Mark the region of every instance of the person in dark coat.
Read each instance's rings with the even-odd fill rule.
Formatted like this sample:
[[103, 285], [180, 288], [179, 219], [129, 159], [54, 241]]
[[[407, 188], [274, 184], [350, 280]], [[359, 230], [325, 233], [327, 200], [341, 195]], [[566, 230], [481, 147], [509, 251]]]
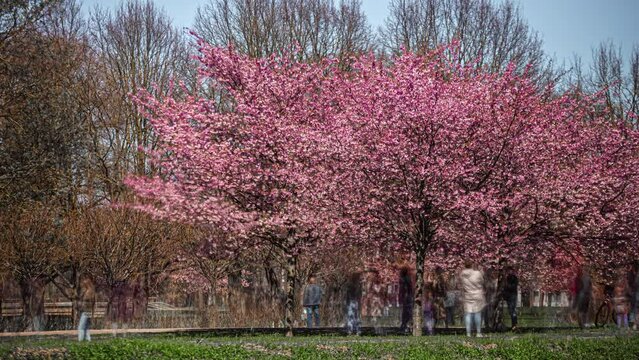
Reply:
[[588, 311], [592, 294], [592, 283], [588, 267], [584, 266], [579, 271], [575, 279], [575, 297], [573, 305], [578, 314], [578, 321], [580, 328], [586, 327]]
[[402, 307], [401, 318], [400, 331], [407, 331], [409, 322], [411, 322], [413, 315], [414, 287], [410, 269], [407, 265], [400, 269], [399, 280], [399, 301]]
[[347, 283], [346, 288], [346, 322], [348, 334], [353, 334], [360, 335], [361, 333], [360, 327], [361, 323], [360, 316], [361, 302], [362, 294], [361, 277], [361, 273], [353, 273], [350, 277]]
[[517, 312], [516, 310], [518, 294], [518, 278], [512, 266], [507, 266], [506, 271], [507, 275], [506, 275], [504, 287], [502, 293], [503, 298], [507, 304], [509, 312], [511, 318], [511, 322], [512, 330], [515, 330], [517, 326]]

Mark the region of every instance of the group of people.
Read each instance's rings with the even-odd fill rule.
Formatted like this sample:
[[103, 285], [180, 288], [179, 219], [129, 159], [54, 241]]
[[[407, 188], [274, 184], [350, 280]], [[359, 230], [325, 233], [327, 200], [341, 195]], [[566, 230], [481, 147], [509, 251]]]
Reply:
[[[614, 320], [618, 328], [622, 328], [629, 329], [629, 320], [634, 317], [634, 323], [633, 327], [636, 331], [639, 320], [639, 264], [618, 270], [614, 281], [603, 286], [603, 297], [612, 303], [616, 316]], [[570, 289], [573, 300], [572, 307], [578, 315], [578, 322], [580, 327], [586, 326], [589, 312], [593, 290], [592, 280], [589, 267], [585, 266], [580, 268], [572, 282]]]
[[[360, 334], [361, 320], [361, 314], [365, 314], [369, 315], [374, 325], [377, 325], [377, 319], [382, 317], [384, 311], [383, 286], [378, 273], [372, 272], [369, 279], [364, 279], [361, 273], [355, 273], [351, 274], [346, 283], [345, 300], [345, 312], [346, 324], [349, 334]], [[320, 316], [319, 309], [321, 304], [323, 292], [322, 288], [318, 285], [315, 276], [310, 276], [303, 293], [302, 303], [308, 328], [320, 326]], [[368, 285], [364, 290], [362, 285], [366, 282]]]
[[[455, 315], [458, 299], [462, 300], [465, 325], [467, 336], [471, 336], [474, 328], [477, 337], [482, 337], [482, 320], [486, 326], [491, 327], [500, 320], [501, 314], [495, 311], [499, 307], [502, 300], [506, 303], [511, 320], [512, 330], [518, 325], [517, 306], [519, 280], [513, 266], [502, 266], [496, 277], [490, 274], [486, 275], [470, 261], [466, 261], [463, 270], [456, 276], [446, 276], [442, 268], [436, 268], [432, 277], [426, 282], [422, 304], [424, 326], [427, 334], [433, 334], [436, 321], [443, 320], [446, 327], [454, 325]], [[629, 328], [629, 320], [634, 317], [634, 329], [639, 321], [639, 263], [635, 266], [619, 270], [615, 284], [604, 287], [604, 295], [611, 303], [616, 314], [616, 325], [621, 328]], [[381, 296], [372, 296], [372, 300], [362, 300], [365, 295], [379, 295], [383, 289], [378, 273], [367, 289], [363, 292], [361, 272], [351, 275], [346, 284], [345, 314], [347, 331], [351, 334], [360, 334], [361, 319], [360, 314], [365, 311], [370, 314], [373, 321], [382, 315]], [[573, 311], [578, 314], [577, 319], [581, 327], [586, 326], [591, 305], [593, 287], [589, 267], [581, 267], [570, 285]], [[398, 282], [398, 301], [401, 305], [401, 330], [407, 331], [413, 319], [413, 308], [415, 297], [415, 290], [413, 274], [408, 266], [400, 267]], [[90, 279], [83, 279], [82, 284], [83, 291], [78, 308], [80, 316], [78, 330], [78, 340], [90, 340], [89, 328], [95, 308], [95, 291]], [[303, 294], [303, 305], [308, 327], [320, 326], [320, 308], [323, 292], [315, 277], [311, 275]], [[114, 327], [128, 311], [125, 300], [124, 287], [115, 286], [113, 292], [113, 303], [108, 315]]]
[[[481, 337], [482, 317], [488, 322], [494, 320], [490, 318], [494, 312], [490, 310], [498, 305], [494, 302], [502, 299], [506, 302], [511, 318], [511, 324], [514, 329], [517, 325], [517, 312], [518, 278], [512, 267], [505, 267], [504, 278], [497, 281], [498, 287], [496, 299], [487, 299], [486, 292], [487, 282], [482, 271], [475, 268], [471, 262], [467, 262], [458, 277], [447, 277], [441, 267], [435, 270], [433, 279], [425, 284], [424, 295], [422, 303], [422, 312], [424, 326], [427, 334], [433, 334], [435, 322], [442, 319], [446, 327], [454, 325], [455, 317], [455, 311], [460, 291], [464, 310], [464, 319], [468, 336], [472, 333], [473, 324], [475, 325], [477, 336]], [[349, 334], [359, 334], [361, 322], [360, 314], [363, 307], [375, 307], [362, 299], [363, 295], [360, 274], [353, 274], [347, 282], [346, 287], [345, 312], [346, 326]], [[415, 296], [414, 278], [408, 266], [400, 267], [398, 283], [398, 301], [401, 307], [401, 320], [400, 329], [407, 332], [413, 319], [413, 308]], [[308, 285], [304, 288], [303, 305], [308, 327], [320, 326], [319, 310], [322, 294], [322, 288], [317, 284], [315, 276], [310, 276]], [[376, 289], [373, 284], [368, 291], [374, 294]], [[376, 319], [374, 312], [368, 311], [372, 314], [371, 318]], [[459, 278], [459, 288], [455, 283]]]

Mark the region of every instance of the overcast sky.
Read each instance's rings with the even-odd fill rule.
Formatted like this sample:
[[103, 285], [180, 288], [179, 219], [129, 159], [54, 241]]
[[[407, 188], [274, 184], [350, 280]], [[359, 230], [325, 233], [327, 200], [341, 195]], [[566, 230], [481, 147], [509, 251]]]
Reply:
[[[544, 49], [548, 55], [555, 57], [557, 61], [569, 60], [574, 53], [582, 56], [586, 64], [590, 62], [592, 48], [602, 41], [613, 40], [628, 54], [634, 43], [639, 46], [639, 0], [516, 0], [519, 4], [523, 14], [532, 28], [540, 33], [544, 41]], [[179, 27], [191, 27], [197, 7], [210, 0], [155, 0], [156, 4], [164, 8]], [[382, 25], [387, 14], [388, 0], [363, 0], [363, 9], [374, 28]], [[115, 0], [85, 0], [83, 8], [86, 11], [98, 3], [107, 7], [113, 7], [119, 3]]]

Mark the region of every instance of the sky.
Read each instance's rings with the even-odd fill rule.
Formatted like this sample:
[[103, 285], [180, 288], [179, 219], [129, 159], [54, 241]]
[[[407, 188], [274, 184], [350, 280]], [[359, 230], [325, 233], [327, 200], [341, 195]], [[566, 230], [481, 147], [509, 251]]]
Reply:
[[[639, 45], [639, 0], [514, 0], [519, 4], [522, 14], [532, 28], [539, 32], [544, 41], [544, 51], [560, 63], [570, 60], [574, 54], [581, 56], [586, 64], [590, 63], [592, 49], [602, 41], [612, 40], [621, 47], [624, 54], [629, 54], [633, 44]], [[197, 7], [205, 4], [210, 0], [155, 0], [156, 4], [164, 8], [178, 26], [186, 28], [191, 27]], [[387, 8], [390, 0], [362, 0], [362, 4], [369, 21], [375, 29], [383, 24], [388, 12]], [[83, 0], [83, 12], [98, 4], [107, 7], [114, 7], [120, 2], [117, 0]]]

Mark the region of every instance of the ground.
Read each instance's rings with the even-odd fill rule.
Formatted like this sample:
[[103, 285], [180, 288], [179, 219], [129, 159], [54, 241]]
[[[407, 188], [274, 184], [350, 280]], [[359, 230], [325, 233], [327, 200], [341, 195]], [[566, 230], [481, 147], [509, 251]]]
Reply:
[[634, 332], [620, 332], [613, 329], [598, 330], [592, 329], [583, 331], [579, 330], [552, 331], [541, 334], [493, 334], [481, 339], [452, 335], [444, 335], [416, 338], [408, 336], [302, 336], [287, 338], [280, 335], [270, 335], [227, 337], [208, 336], [204, 334], [192, 335], [132, 335], [114, 338], [109, 335], [95, 336], [91, 343], [78, 343], [70, 338], [56, 339], [37, 337], [5, 338], [0, 341], [0, 358], [15, 359], [252, 359], [260, 358], [279, 359], [430, 359], [639, 359], [639, 335]]

